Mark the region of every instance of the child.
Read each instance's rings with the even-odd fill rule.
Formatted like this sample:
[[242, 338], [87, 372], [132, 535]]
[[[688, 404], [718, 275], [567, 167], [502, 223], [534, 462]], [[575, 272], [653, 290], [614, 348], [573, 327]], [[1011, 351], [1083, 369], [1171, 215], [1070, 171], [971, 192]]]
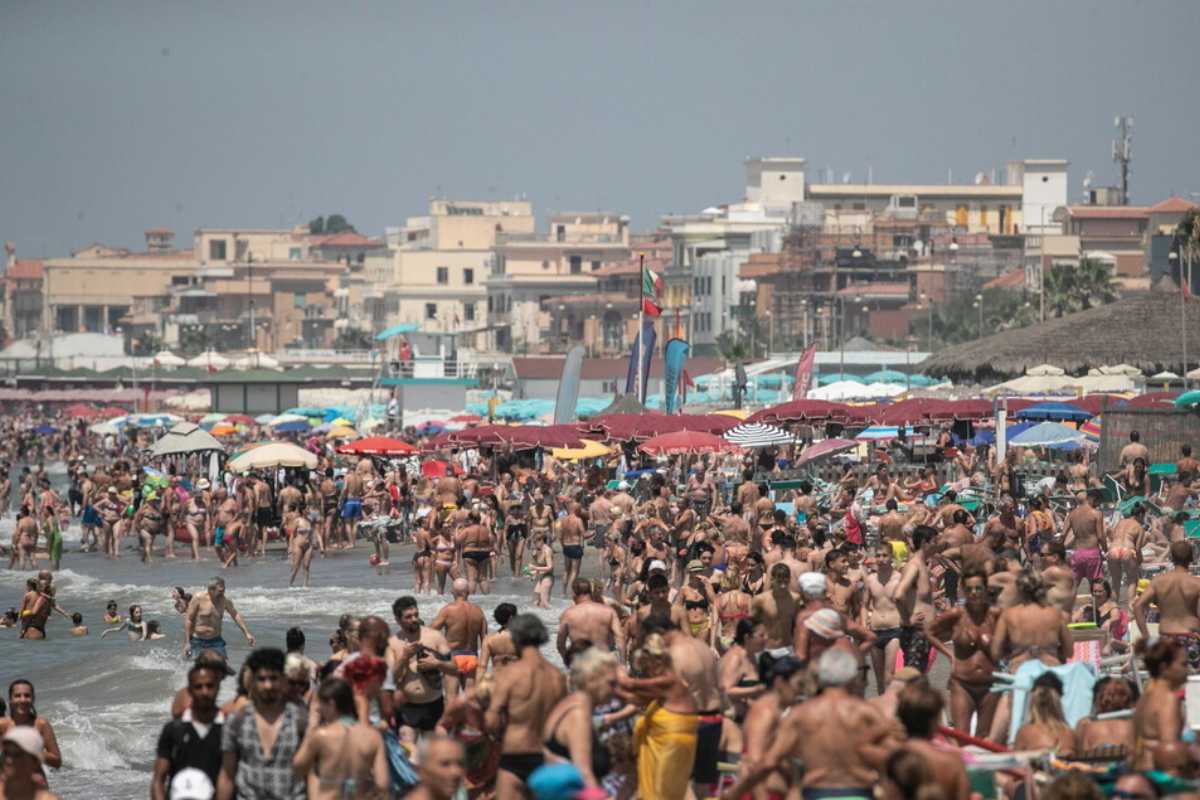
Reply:
[[118, 613], [118, 607], [115, 600], [109, 600], [106, 605], [106, 610], [103, 621], [106, 626], [118, 626], [122, 624], [124, 620]]
[[81, 612], [74, 612], [71, 617], [73, 627], [69, 631], [72, 636], [87, 636], [89, 633], [88, 627], [83, 624], [83, 618]]

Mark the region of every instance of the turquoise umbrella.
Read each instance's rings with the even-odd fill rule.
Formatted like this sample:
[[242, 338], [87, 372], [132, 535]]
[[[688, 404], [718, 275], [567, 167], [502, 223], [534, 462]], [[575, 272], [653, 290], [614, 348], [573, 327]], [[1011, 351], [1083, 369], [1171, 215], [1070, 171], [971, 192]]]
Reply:
[[1174, 399], [1174, 405], [1179, 408], [1195, 406], [1200, 404], [1200, 390], [1192, 390], [1183, 393]]
[[823, 386], [842, 381], [847, 381], [862, 384], [866, 383], [862, 377], [852, 374], [838, 373], [834, 374], [822, 375], [818, 377], [818, 385]]
[[905, 373], [896, 370], [886, 369], [882, 369], [864, 376], [867, 383], [877, 383], [906, 384], [910, 377]]

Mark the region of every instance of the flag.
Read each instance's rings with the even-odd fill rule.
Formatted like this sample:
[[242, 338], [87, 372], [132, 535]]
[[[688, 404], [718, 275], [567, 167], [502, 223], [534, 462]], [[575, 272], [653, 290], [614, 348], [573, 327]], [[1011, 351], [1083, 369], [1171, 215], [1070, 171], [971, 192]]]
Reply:
[[554, 415], [554, 424], [562, 424], [575, 421], [576, 417], [576, 409], [579, 393], [579, 381], [586, 348], [582, 345], [575, 345], [568, 353], [564, 362], [557, 394]]
[[685, 368], [680, 375], [680, 385], [681, 407], [686, 405], [687, 401], [687, 389], [696, 387], [687, 370]]
[[797, 363], [793, 396], [793, 400], [805, 399], [810, 388], [813, 369], [815, 361], [816, 345], [814, 344], [805, 351]]
[[[645, 403], [650, 367], [656, 342], [656, 332], [653, 320], [647, 318], [643, 323], [641, 334], [635, 336], [627, 373], [626, 394], [634, 394], [637, 386], [637, 371], [636, 367], [640, 351], [642, 365], [641, 396], [637, 398], [638, 402]], [[639, 342], [644, 342], [644, 346], [639, 350]]]
[[641, 292], [643, 313], [653, 317], [661, 316], [663, 309], [662, 301], [663, 285], [662, 277], [643, 265], [642, 270], [642, 285]]
[[679, 338], [672, 338], [665, 344], [664, 367], [664, 405], [667, 414], [672, 414], [682, 405], [678, 403], [678, 386], [689, 350], [687, 342]]

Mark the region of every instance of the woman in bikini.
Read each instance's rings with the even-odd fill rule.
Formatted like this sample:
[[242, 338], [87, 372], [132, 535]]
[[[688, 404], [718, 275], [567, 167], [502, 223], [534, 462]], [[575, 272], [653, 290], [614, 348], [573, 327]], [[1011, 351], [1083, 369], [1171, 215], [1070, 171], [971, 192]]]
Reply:
[[1129, 629], [1130, 616], [1128, 611], [1118, 606], [1111, 585], [1108, 581], [1097, 581], [1092, 583], [1091, 592], [1092, 602], [1075, 606], [1072, 621], [1078, 623], [1093, 623], [1108, 634], [1103, 650], [1103, 655], [1107, 656], [1117, 652], [1127, 652], [1130, 646], [1126, 639]]
[[546, 718], [543, 728], [547, 733], [542, 743], [548, 763], [574, 763], [581, 773], [586, 786], [597, 787], [610, 770], [611, 760], [608, 750], [599, 740], [593, 718], [593, 708], [607, 704], [612, 699], [617, 683], [618, 663], [615, 655], [594, 647], [577, 654], [571, 663], [570, 673], [572, 692], [558, 702]]
[[935, 649], [947, 656], [953, 665], [949, 683], [951, 721], [955, 728], [971, 735], [971, 715], [977, 715], [977, 735], [987, 735], [1000, 696], [990, 691], [994, 681], [992, 675], [996, 668], [989, 649], [1000, 611], [992, 606], [985, 572], [970, 569], [963, 574], [962, 587], [966, 604], [941, 613], [928, 625], [926, 635]]
[[204, 501], [203, 493], [208, 487], [208, 482], [203, 480], [197, 483], [197, 490], [190, 495], [186, 509], [185, 524], [191, 539], [191, 546], [194, 560], [200, 560], [199, 548], [202, 542], [207, 548], [210, 542], [208, 538], [208, 509]]
[[426, 525], [426, 520], [422, 519], [414, 530], [413, 537], [416, 548], [413, 558], [414, 571], [416, 575], [416, 593], [433, 592], [433, 570], [434, 556], [432, 546], [432, 537]]
[[1042, 543], [1053, 537], [1055, 528], [1053, 518], [1048, 510], [1046, 510], [1043, 498], [1036, 496], [1030, 500], [1028, 515], [1025, 520], [1025, 540], [1027, 557], [1031, 557], [1039, 551]]
[[534, 581], [534, 601], [536, 606], [542, 608], [549, 608], [549, 600], [554, 581], [554, 556], [553, 551], [544, 534], [536, 533], [532, 535], [531, 551], [531, 562], [529, 566], [529, 572]]
[[14, 727], [33, 727], [42, 737], [44, 750], [41, 756], [41, 764], [39, 768], [49, 767], [55, 769], [61, 768], [63, 763], [62, 756], [53, 727], [49, 721], [37, 714], [35, 704], [36, 697], [33, 683], [24, 679], [16, 679], [8, 686], [8, 718], [0, 717], [0, 738]]
[[1148, 538], [1145, 528], [1145, 509], [1141, 502], [1135, 504], [1129, 515], [1118, 522], [1111, 530], [1108, 537], [1109, 546], [1106, 559], [1111, 581], [1110, 585], [1116, 593], [1118, 599], [1122, 596], [1124, 587], [1128, 584], [1130, 597], [1136, 592], [1136, 586], [1141, 574], [1142, 550]]
[[757, 664], [759, 655], [766, 645], [766, 631], [761, 621], [745, 618], [736, 623], [733, 641], [719, 661], [719, 680], [722, 693], [728, 700], [728, 707], [725, 711], [726, 722], [723, 727], [723, 736], [726, 740], [725, 750], [739, 754], [743, 747], [742, 726], [751, 703], [767, 689], [761, 681]]
[[738, 623], [750, 617], [753, 597], [746, 591], [743, 579], [736, 573], [727, 574], [725, 585], [726, 589], [717, 595], [715, 603], [719, 625], [718, 643], [723, 650], [728, 648], [733, 644]]
[[434, 556], [433, 571], [437, 581], [437, 594], [444, 594], [446, 580], [454, 565], [455, 557], [455, 545], [448, 533], [438, 530], [432, 534], [431, 543]]

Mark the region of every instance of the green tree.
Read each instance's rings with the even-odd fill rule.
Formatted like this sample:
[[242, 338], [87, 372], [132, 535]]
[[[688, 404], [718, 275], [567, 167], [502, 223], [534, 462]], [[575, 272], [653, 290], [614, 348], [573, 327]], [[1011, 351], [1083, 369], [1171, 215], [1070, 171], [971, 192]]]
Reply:
[[1194, 209], [1186, 213], [1177, 225], [1175, 230], [1171, 249], [1177, 253], [1176, 267], [1178, 271], [1175, 276], [1181, 286], [1185, 280], [1183, 276], [1186, 265], [1190, 263], [1193, 273], [1200, 263], [1200, 212]]
[[1052, 309], [1056, 318], [1072, 312], [1110, 303], [1117, 299], [1117, 289], [1108, 265], [1099, 260], [1085, 258], [1077, 265], [1054, 265], [1046, 274], [1044, 279], [1047, 307]]
[[179, 339], [181, 353], [187, 355], [196, 355], [207, 351], [212, 344], [204, 325], [190, 325], [181, 327]]
[[334, 342], [334, 350], [371, 350], [374, 343], [370, 333], [360, 328], [347, 328], [340, 329]]
[[148, 331], [139, 335], [130, 342], [130, 346], [131, 354], [135, 356], [150, 356], [159, 352], [164, 349], [162, 338], [152, 331]]
[[355, 227], [341, 214], [332, 214], [327, 217], [320, 216], [310, 221], [309, 226], [310, 233], [316, 235], [326, 234], [330, 235], [345, 232], [356, 232]]
[[[980, 338], [980, 308], [975, 305], [974, 295], [966, 293], [934, 307], [932, 328], [935, 347], [955, 344]], [[982, 334], [986, 336], [997, 332], [1026, 326], [1036, 321], [1037, 311], [1023, 293], [1004, 289], [989, 289], [982, 292]], [[923, 316], [912, 319], [909, 333], [924, 345], [928, 335], [929, 317]]]

